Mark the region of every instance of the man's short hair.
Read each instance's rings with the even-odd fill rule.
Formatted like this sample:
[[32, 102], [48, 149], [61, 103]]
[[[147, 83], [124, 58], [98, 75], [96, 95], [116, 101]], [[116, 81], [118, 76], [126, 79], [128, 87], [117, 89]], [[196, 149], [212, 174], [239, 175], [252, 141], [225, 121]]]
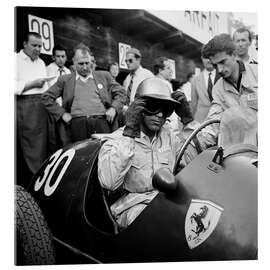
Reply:
[[224, 34], [226, 33], [218, 35], [217, 35], [212, 38], [207, 44], [203, 46], [202, 50], [202, 54], [201, 52], [203, 58], [209, 58], [212, 56], [216, 55], [217, 53], [224, 52], [229, 55], [232, 55], [235, 51], [235, 46], [233, 41], [229, 34]]
[[138, 59], [142, 57], [140, 51], [137, 49], [133, 47], [134, 48], [127, 49], [129, 50], [125, 53], [128, 54], [134, 54], [135, 58]]
[[162, 69], [163, 70], [165, 66], [164, 63], [166, 61], [170, 59], [167, 58], [162, 56], [160, 57], [159, 57], [156, 59], [155, 60], [153, 68], [154, 74], [156, 75], [158, 74], [160, 69]]
[[54, 56], [56, 51], [65, 51], [66, 53], [66, 48], [65, 48], [62, 46], [58, 44], [53, 47], [53, 51], [51, 52], [53, 52], [53, 56]]
[[41, 35], [39, 33], [35, 32], [28, 32], [24, 35], [23, 42], [28, 42], [30, 37], [30, 36], [34, 36], [36, 38], [42, 39]]
[[251, 43], [252, 39], [252, 35], [249, 29], [245, 27], [241, 27], [237, 29], [236, 29], [233, 35], [233, 41], [235, 37], [236, 32], [237, 33], [241, 33], [246, 32], [248, 33], [248, 38]]
[[73, 50], [74, 55], [72, 56], [74, 57], [77, 50], [81, 50], [83, 54], [89, 53], [92, 57], [93, 55], [93, 54], [89, 47], [87, 46], [83, 43], [79, 43]]
[[108, 66], [108, 70], [110, 70], [111, 66], [118, 66], [119, 68], [119, 64], [116, 62], [111, 62], [113, 63], [109, 63]]

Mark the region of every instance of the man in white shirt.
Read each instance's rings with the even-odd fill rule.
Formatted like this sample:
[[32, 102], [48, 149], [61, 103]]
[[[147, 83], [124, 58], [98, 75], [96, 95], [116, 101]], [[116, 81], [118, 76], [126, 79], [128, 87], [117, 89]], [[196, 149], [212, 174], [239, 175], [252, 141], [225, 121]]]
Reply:
[[54, 76], [56, 77], [48, 82], [49, 87], [51, 86], [56, 82], [58, 77], [66, 74], [70, 74], [71, 73], [69, 69], [65, 67], [65, 64], [67, 60], [66, 49], [60, 45], [55, 45], [53, 49], [53, 54], [52, 58], [54, 62], [53, 62], [47, 66], [47, 73], [48, 77], [52, 77]]
[[210, 60], [206, 58], [201, 57], [204, 68], [202, 72], [198, 76], [194, 77], [191, 83], [191, 107], [193, 115], [195, 120], [201, 123], [204, 121], [207, 116], [209, 110], [213, 99], [212, 94], [212, 88], [215, 83], [220, 77]]
[[252, 58], [251, 57], [249, 54], [249, 49], [252, 42], [252, 37], [251, 33], [248, 28], [242, 27], [236, 30], [233, 35], [233, 39], [236, 49], [236, 51], [237, 59], [241, 60], [244, 64], [258, 64], [256, 60]]
[[41, 95], [47, 88], [47, 75], [45, 63], [39, 57], [42, 45], [42, 38], [38, 33], [30, 32], [24, 37], [23, 48], [16, 56], [15, 94], [16, 98], [16, 127], [17, 143], [16, 147], [17, 157], [17, 162], [16, 166], [17, 172], [17, 184], [25, 186], [27, 185], [31, 178], [37, 171], [47, 156], [47, 114], [45, 109], [41, 102]]
[[[60, 45], [55, 45], [53, 49], [53, 54], [52, 59], [55, 61], [53, 62], [47, 66], [47, 73], [48, 77], [55, 77], [48, 82], [49, 87], [50, 87], [56, 82], [58, 77], [64, 75], [69, 74], [71, 73], [69, 69], [65, 67], [65, 64], [67, 60], [66, 49]], [[57, 100], [58, 103], [61, 107], [62, 105], [62, 99], [60, 96]]]
[[[153, 67], [154, 73], [156, 77], [164, 81], [168, 86], [172, 95], [173, 91], [171, 83], [171, 81], [173, 72], [169, 59], [166, 57], [162, 56], [155, 59]], [[179, 130], [182, 130], [183, 126], [194, 120], [193, 119], [189, 107], [188, 101], [184, 98], [184, 94], [182, 94], [183, 98], [181, 102], [181, 106], [184, 106], [188, 109], [184, 112], [190, 111], [190, 113], [185, 115], [184, 114], [178, 115], [174, 112], [171, 115], [168, 119], [170, 123], [169, 125], [175, 133], [179, 134]], [[182, 93], [177, 93], [179, 98], [181, 94]], [[185, 117], [188, 116], [190, 117]], [[182, 123], [179, 122], [181, 121]]]
[[119, 126], [121, 126], [125, 125], [125, 112], [127, 111], [128, 107], [134, 100], [137, 89], [140, 83], [147, 78], [149, 78], [154, 77], [153, 73], [147, 69], [146, 69], [141, 66], [141, 62], [142, 56], [139, 50], [135, 48], [130, 48], [126, 53], [126, 57], [125, 61], [128, 68], [130, 72], [128, 76], [126, 78], [123, 83], [123, 85], [126, 91], [127, 97], [126, 106], [125, 104], [122, 111], [119, 115], [118, 118], [119, 122]]
[[137, 48], [132, 48], [127, 51], [126, 56], [126, 63], [130, 72], [130, 73], [126, 78], [124, 81], [123, 85], [126, 91], [127, 91], [128, 103], [127, 105], [131, 104], [134, 100], [137, 88], [139, 85], [144, 79], [154, 77], [154, 76], [151, 71], [142, 67], [141, 65], [141, 61], [142, 57], [140, 52]]

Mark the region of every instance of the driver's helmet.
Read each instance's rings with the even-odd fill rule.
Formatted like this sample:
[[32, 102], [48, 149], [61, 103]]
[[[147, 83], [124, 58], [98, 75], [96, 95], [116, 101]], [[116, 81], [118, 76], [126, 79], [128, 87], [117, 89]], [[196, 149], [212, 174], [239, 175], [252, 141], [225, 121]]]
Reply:
[[144, 80], [140, 83], [137, 89], [135, 98], [141, 97], [139, 98], [152, 98], [171, 102], [173, 103], [172, 105], [180, 104], [170, 96], [172, 91], [169, 85], [169, 83], [163, 80], [156, 77], [152, 77]]
[[145, 103], [144, 112], [148, 115], [154, 115], [160, 112], [162, 112], [165, 118], [169, 117], [173, 112], [177, 103], [178, 105], [179, 103], [171, 97], [171, 89], [168, 82], [155, 77], [151, 77], [153, 78], [148, 78], [142, 81], [138, 87], [135, 98], [141, 98], [145, 99]]

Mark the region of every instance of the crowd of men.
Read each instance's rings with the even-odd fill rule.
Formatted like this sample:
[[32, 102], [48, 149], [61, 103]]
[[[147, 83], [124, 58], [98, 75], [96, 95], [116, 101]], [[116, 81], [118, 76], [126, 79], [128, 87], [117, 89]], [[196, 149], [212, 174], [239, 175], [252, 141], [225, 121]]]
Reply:
[[[92, 51], [84, 44], [80, 43], [74, 48], [71, 68], [64, 67], [67, 60], [66, 49], [56, 44], [53, 50], [52, 63], [46, 67], [40, 55], [43, 40], [38, 33], [30, 32], [25, 36], [22, 50], [16, 55], [17, 67], [15, 96], [16, 100], [16, 159], [17, 170], [16, 183], [27, 186], [31, 178], [38, 170], [46, 158], [59, 148], [89, 138], [95, 133], [103, 133], [107, 134], [99, 155], [98, 166], [98, 175], [102, 187], [111, 191], [122, 189], [122, 195], [110, 208], [120, 227], [127, 227], [157, 194], [152, 185], [151, 179], [155, 171], [160, 168], [165, 168], [172, 172], [181, 146], [186, 138], [185, 131], [193, 129], [205, 120], [226, 118], [233, 120], [234, 128], [227, 127], [227, 135], [219, 137], [220, 129], [224, 130], [224, 126], [211, 126], [201, 131], [198, 138], [204, 149], [217, 143], [226, 146], [233, 143], [241, 143], [257, 145], [257, 62], [249, 56], [248, 49], [251, 43], [251, 34], [247, 28], [237, 29], [233, 36], [222, 34], [216, 36], [203, 46], [201, 58], [204, 68], [198, 76], [189, 75], [188, 88], [173, 89], [171, 82], [173, 72], [168, 58], [161, 56], [154, 60], [153, 72], [141, 66], [142, 54], [137, 48], [130, 48], [126, 54], [126, 62], [129, 72], [122, 86], [116, 80], [119, 73], [119, 63], [110, 63], [107, 71], [96, 70], [96, 62]], [[236, 122], [241, 134], [234, 135]]]

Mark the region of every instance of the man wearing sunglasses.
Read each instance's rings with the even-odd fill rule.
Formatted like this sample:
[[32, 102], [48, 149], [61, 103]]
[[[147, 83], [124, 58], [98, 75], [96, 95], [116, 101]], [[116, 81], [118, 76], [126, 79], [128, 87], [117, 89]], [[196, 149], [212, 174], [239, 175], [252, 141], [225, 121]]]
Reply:
[[[155, 59], [153, 67], [154, 73], [156, 77], [161, 79], [162, 80], [167, 84], [174, 99], [178, 100], [181, 104], [182, 111], [179, 110], [177, 114], [173, 113], [168, 119], [170, 123], [171, 128], [177, 133], [179, 132], [179, 129], [183, 129], [187, 124], [193, 121], [193, 118], [189, 104], [185, 96], [185, 94], [180, 91], [176, 91], [173, 93], [171, 82], [173, 72], [169, 59], [166, 57], [162, 56]], [[185, 108], [184, 112], [183, 108]]]
[[126, 56], [126, 64], [130, 72], [130, 73], [126, 78], [124, 81], [123, 85], [125, 89], [127, 92], [127, 99], [128, 97], [127, 105], [131, 104], [134, 100], [137, 88], [142, 81], [147, 78], [153, 77], [154, 76], [151, 71], [142, 67], [141, 62], [142, 56], [139, 50], [135, 48], [131, 48], [127, 51]]
[[139, 85], [135, 99], [129, 107], [126, 113], [126, 125], [108, 136], [103, 140], [107, 140], [103, 145], [99, 154], [98, 167], [98, 175], [102, 187], [111, 191], [120, 190], [124, 191], [124, 195], [111, 206], [112, 213], [120, 227], [125, 228], [135, 219], [159, 192], [152, 187], [152, 177], [156, 170], [160, 168], [165, 168], [172, 172], [174, 167], [176, 158], [180, 150], [181, 144], [180, 140], [165, 123], [167, 118], [172, 114], [176, 106], [181, 104], [171, 97], [170, 87], [162, 80], [154, 77], [146, 79]]

